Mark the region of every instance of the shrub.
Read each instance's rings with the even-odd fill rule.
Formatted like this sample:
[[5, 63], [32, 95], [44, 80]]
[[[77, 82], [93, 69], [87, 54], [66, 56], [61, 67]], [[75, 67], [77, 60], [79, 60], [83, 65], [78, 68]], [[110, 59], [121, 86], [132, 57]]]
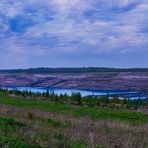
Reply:
[[33, 118], [33, 113], [28, 112], [30, 113], [28, 113], [28, 117], [31, 121]]

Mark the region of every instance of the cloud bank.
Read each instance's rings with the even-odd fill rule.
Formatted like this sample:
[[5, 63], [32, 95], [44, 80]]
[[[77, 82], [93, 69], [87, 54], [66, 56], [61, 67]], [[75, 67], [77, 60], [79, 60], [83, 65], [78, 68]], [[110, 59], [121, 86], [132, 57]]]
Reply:
[[144, 67], [148, 66], [146, 62], [148, 51], [148, 0], [49, 0], [4, 0], [0, 2], [0, 61], [2, 64], [1, 68], [30, 67], [48, 66], [52, 67], [77, 66], [96, 66], [139, 67]]

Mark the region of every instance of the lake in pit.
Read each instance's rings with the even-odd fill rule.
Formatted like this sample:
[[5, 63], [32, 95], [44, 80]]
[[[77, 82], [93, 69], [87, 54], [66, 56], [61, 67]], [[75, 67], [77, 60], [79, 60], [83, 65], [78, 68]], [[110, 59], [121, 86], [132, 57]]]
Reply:
[[[130, 91], [118, 90], [94, 90], [96, 91], [92, 90], [85, 90], [69, 89], [63, 89], [52, 88], [48, 89], [49, 91], [49, 92], [53, 93], [53, 92], [58, 95], [63, 94], [63, 96], [66, 92], [67, 95], [71, 95], [73, 93], [77, 93], [79, 92], [83, 97], [88, 96], [100, 96], [109, 95], [107, 96], [117, 95], [121, 97], [127, 97], [135, 99], [136, 98], [148, 98], [148, 94], [143, 92]], [[24, 90], [30, 91], [35, 93], [39, 92], [42, 93], [47, 91], [47, 89], [46, 88], [36, 87], [4, 87], [2, 88], [9, 89], [16, 89], [22, 91], [26, 91]]]

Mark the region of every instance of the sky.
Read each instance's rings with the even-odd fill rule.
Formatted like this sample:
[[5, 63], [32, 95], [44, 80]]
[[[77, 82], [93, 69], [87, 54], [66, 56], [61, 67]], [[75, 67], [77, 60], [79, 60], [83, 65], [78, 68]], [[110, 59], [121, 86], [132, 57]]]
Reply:
[[148, 67], [148, 0], [1, 0], [0, 3], [0, 69], [42, 67], [110, 67]]

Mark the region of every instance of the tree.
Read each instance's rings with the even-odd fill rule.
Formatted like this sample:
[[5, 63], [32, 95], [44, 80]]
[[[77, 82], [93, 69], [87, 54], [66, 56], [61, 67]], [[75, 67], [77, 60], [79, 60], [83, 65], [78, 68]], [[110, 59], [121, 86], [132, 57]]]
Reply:
[[47, 88], [45, 95], [46, 98], [49, 98], [49, 90]]
[[72, 97], [71, 95], [73, 101], [76, 102], [77, 102], [78, 105], [82, 105], [83, 103], [82, 102], [82, 98], [80, 93], [72, 93]]

